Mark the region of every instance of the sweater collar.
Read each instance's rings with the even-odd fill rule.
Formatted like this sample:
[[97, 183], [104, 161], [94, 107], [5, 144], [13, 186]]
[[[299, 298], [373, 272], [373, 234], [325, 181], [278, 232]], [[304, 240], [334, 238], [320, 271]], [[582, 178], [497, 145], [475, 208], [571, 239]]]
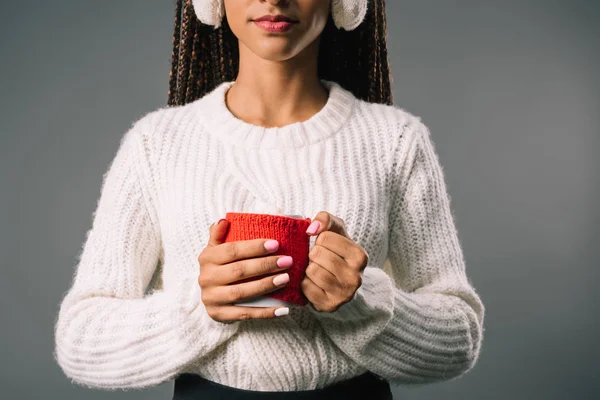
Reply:
[[196, 102], [196, 110], [203, 124], [211, 134], [232, 145], [249, 148], [271, 149], [278, 148], [299, 148], [322, 140], [337, 132], [349, 118], [356, 99], [352, 92], [345, 89], [336, 82], [322, 79], [322, 83], [329, 92], [328, 99], [325, 105], [320, 110], [307, 120], [293, 123], [279, 127], [266, 127], [252, 124], [235, 117], [228, 108], [225, 101], [225, 95], [228, 89], [233, 85], [234, 81], [224, 81]]

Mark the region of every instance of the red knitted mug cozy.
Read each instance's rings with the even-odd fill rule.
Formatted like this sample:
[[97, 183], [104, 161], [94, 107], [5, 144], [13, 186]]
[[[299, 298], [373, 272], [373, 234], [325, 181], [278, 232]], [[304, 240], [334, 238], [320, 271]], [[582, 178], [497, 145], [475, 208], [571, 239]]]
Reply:
[[[263, 295], [265, 296], [289, 302], [299, 305], [305, 305], [309, 302], [301, 290], [300, 284], [305, 275], [309, 260], [308, 256], [310, 242], [310, 238], [306, 231], [311, 222], [310, 218], [301, 219], [280, 215], [228, 212], [225, 218], [230, 225], [224, 241], [229, 242], [261, 238], [278, 240], [279, 244], [278, 250], [272, 255], [287, 255], [293, 257], [293, 265], [286, 270], [290, 277], [289, 283], [282, 288]], [[273, 272], [275, 273], [248, 278], [234, 282], [239, 283], [260, 279], [270, 275], [277, 275], [282, 272]]]

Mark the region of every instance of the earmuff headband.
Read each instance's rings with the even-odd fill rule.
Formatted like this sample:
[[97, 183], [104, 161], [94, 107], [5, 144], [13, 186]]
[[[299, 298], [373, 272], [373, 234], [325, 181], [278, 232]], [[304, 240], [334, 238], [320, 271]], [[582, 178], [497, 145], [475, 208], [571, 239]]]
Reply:
[[[364, 19], [367, 11], [368, 0], [332, 0], [331, 8], [333, 20], [337, 28], [349, 31], [354, 29], [359, 26]], [[193, 7], [198, 18], [202, 23], [213, 26], [217, 28], [220, 26], [225, 14], [225, 8], [223, 0], [192, 0]]]

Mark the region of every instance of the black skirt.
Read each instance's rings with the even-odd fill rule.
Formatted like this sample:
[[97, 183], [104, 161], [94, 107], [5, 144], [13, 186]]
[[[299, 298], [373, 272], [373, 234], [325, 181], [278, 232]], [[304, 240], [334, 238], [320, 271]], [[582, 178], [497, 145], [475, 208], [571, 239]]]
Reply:
[[245, 390], [227, 386], [208, 380], [197, 374], [185, 373], [178, 375], [175, 379], [174, 393], [173, 400], [262, 400], [292, 399], [313, 400], [392, 400], [393, 396], [388, 381], [370, 372], [355, 377], [344, 381], [337, 382], [324, 388], [311, 390], [297, 391], [283, 391], [279, 392], [269, 391], [259, 391]]

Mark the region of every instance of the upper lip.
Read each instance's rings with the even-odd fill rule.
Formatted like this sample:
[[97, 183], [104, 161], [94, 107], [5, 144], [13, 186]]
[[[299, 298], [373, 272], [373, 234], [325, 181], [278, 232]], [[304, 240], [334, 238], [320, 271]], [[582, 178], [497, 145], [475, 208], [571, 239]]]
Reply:
[[268, 14], [262, 16], [258, 18], [255, 18], [254, 21], [266, 21], [277, 22], [281, 21], [292, 22], [297, 22], [297, 21], [291, 18], [284, 15], [272, 15]]

